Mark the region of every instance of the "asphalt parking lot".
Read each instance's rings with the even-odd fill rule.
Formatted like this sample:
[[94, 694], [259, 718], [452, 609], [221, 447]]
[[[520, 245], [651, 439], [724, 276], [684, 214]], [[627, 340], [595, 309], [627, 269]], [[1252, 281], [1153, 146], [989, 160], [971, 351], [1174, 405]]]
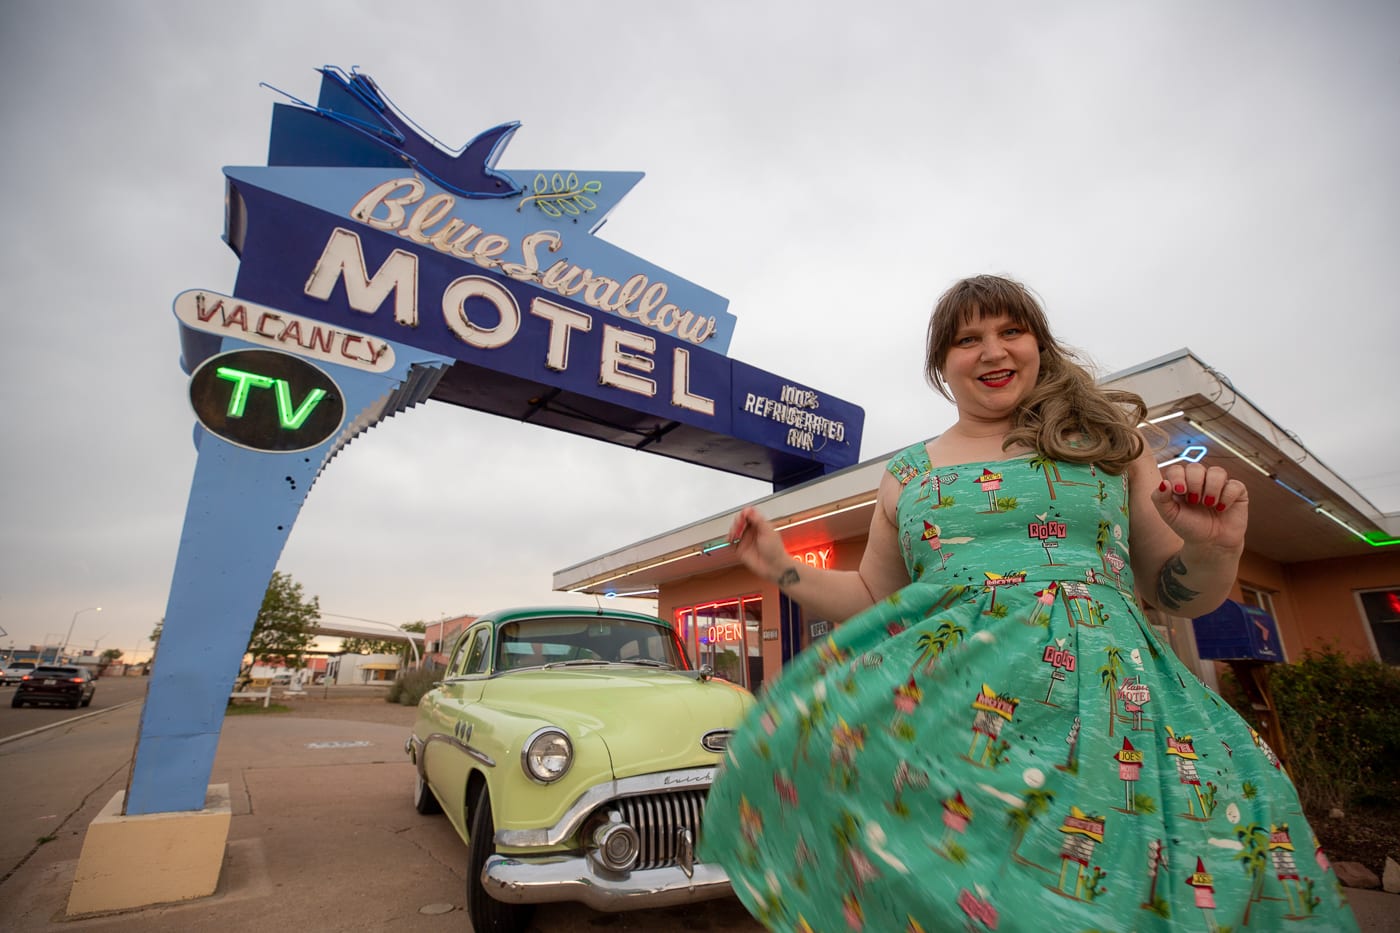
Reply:
[[[6, 695], [0, 693], [0, 783], [10, 797], [0, 831], [0, 928], [6, 931], [136, 931], [156, 933], [196, 930], [290, 929], [315, 931], [412, 930], [470, 930], [464, 909], [465, 848], [444, 818], [417, 815], [411, 804], [412, 770], [401, 750], [413, 711], [376, 700], [303, 699], [288, 713], [227, 718], [210, 782], [231, 785], [233, 819], [219, 888], [213, 896], [189, 903], [73, 920], [63, 916], [87, 825], [125, 783], [136, 736], [142, 682], [100, 681], [92, 710], [9, 709]], [[536, 912], [532, 933], [582, 933], [586, 931], [731, 931], [757, 933], [763, 929], [731, 898], [678, 908], [608, 915], [576, 904], [542, 905]]]
[[[444, 818], [417, 815], [411, 804], [412, 771], [401, 750], [413, 711], [366, 696], [339, 696], [317, 689], [283, 713], [228, 717], [210, 782], [230, 784], [233, 818], [219, 888], [212, 896], [191, 902], [68, 920], [65, 909], [87, 825], [127, 780], [145, 682], [138, 678], [100, 680], [91, 710], [9, 709], [7, 687], [0, 694], [0, 786], [7, 792], [0, 827], [0, 929], [9, 933], [99, 931], [139, 933], [281, 929], [316, 931], [470, 931], [464, 910], [465, 848]], [[685, 907], [611, 914], [574, 904], [543, 905], [536, 913], [530, 933], [691, 933], [695, 931], [762, 932], [734, 898]], [[1400, 897], [1378, 891], [1347, 890], [1363, 933], [1400, 933]]]

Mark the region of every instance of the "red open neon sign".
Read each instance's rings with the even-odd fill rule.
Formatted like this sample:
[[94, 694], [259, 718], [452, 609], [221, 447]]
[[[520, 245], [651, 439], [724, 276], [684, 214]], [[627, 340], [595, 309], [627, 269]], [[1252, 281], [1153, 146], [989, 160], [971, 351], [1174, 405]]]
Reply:
[[741, 641], [743, 637], [743, 628], [740, 622], [723, 622], [708, 626], [706, 633], [707, 643], [714, 644], [718, 642]]

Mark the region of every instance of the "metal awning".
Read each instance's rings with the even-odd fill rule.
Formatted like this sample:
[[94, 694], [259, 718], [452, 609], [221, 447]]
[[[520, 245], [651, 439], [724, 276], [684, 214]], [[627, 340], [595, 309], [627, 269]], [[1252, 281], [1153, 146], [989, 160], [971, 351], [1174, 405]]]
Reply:
[[[1162, 459], [1206, 457], [1226, 467], [1248, 487], [1251, 505], [1246, 548], [1281, 564], [1363, 556], [1385, 546], [1400, 546], [1400, 514], [1382, 512], [1243, 396], [1226, 379], [1185, 348], [1102, 379], [1104, 385], [1141, 394], [1149, 409], [1148, 417], [1165, 436], [1160, 452]], [[553, 587], [559, 591], [620, 596], [652, 591], [665, 583], [739, 566], [726, 538], [735, 508], [554, 572]], [[869, 527], [875, 491], [892, 452], [749, 503], [758, 506], [779, 529], [790, 551], [815, 543], [857, 536]]]

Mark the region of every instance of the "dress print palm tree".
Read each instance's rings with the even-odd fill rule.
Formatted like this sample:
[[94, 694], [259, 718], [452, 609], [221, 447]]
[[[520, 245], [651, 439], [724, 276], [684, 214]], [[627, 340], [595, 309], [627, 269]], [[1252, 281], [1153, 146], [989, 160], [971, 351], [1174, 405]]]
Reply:
[[1241, 921], [1241, 926], [1248, 926], [1250, 914], [1253, 904], [1261, 900], [1267, 869], [1267, 846], [1270, 834], [1257, 823], [1251, 823], [1246, 826], [1237, 826], [1234, 832], [1243, 846], [1234, 858], [1242, 862], [1252, 881], [1250, 893]]
[[792, 768], [794, 772], [798, 770], [799, 758], [810, 763], [810, 754], [809, 747], [813, 736], [819, 727], [825, 727], [827, 708], [825, 696], [825, 683], [819, 682], [809, 705], [799, 697], [793, 700], [798, 713], [798, 741], [794, 749]]
[[1109, 645], [1104, 649], [1107, 656], [1106, 662], [1099, 670], [1102, 683], [1108, 698], [1110, 707], [1108, 736], [1112, 737], [1114, 733], [1114, 723], [1117, 717], [1117, 705], [1118, 683], [1122, 673], [1122, 662], [1120, 649], [1115, 645]]
[[1101, 562], [1101, 566], [1105, 573], [1109, 572], [1106, 555], [1107, 555], [1110, 537], [1110, 526], [1108, 522], [1100, 519], [1095, 539], [1095, 548], [1099, 555]]
[[968, 632], [965, 628], [950, 620], [944, 620], [933, 633], [925, 632], [919, 635], [917, 642], [920, 652], [911, 671], [923, 666], [923, 672], [927, 674], [931, 673], [942, 653], [962, 640]]
[[1040, 789], [1030, 789], [1023, 794], [1024, 801], [1022, 805], [1009, 807], [1007, 811], [1008, 823], [1015, 833], [1011, 854], [1013, 859], [1022, 864], [1038, 867], [1042, 867], [1019, 855], [1019, 847], [1027, 833], [1038, 817], [1048, 811], [1055, 798], [1054, 792]]
[[[1032, 470], [1039, 470], [1044, 474], [1050, 499], [1053, 500], [1057, 498], [1054, 483], [1060, 479], [1057, 465], [1053, 459], [1042, 454], [1038, 454], [1028, 462]], [[1050, 479], [1053, 471], [1055, 480]]]
[[1139, 907], [1148, 910], [1165, 919], [1170, 919], [1170, 907], [1168, 901], [1157, 893], [1160, 876], [1170, 868], [1161, 839], [1154, 839], [1147, 845], [1149, 886], [1146, 898]]

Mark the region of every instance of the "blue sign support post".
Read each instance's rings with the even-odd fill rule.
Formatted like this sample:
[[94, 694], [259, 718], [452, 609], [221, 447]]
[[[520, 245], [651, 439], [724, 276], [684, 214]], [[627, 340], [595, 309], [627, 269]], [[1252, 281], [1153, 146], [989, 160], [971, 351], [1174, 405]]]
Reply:
[[[267, 585], [308, 492], [321, 470], [354, 436], [383, 418], [424, 399], [450, 360], [404, 346], [389, 347], [396, 358], [392, 369], [382, 373], [332, 365], [335, 380], [344, 396], [345, 424], [336, 434], [311, 448], [289, 452], [266, 452], [239, 446], [200, 427], [196, 428], [198, 456], [160, 642], [144, 706], [125, 810], [130, 815], [202, 809], [226, 706]], [[229, 338], [222, 342], [221, 351], [258, 346]]]

